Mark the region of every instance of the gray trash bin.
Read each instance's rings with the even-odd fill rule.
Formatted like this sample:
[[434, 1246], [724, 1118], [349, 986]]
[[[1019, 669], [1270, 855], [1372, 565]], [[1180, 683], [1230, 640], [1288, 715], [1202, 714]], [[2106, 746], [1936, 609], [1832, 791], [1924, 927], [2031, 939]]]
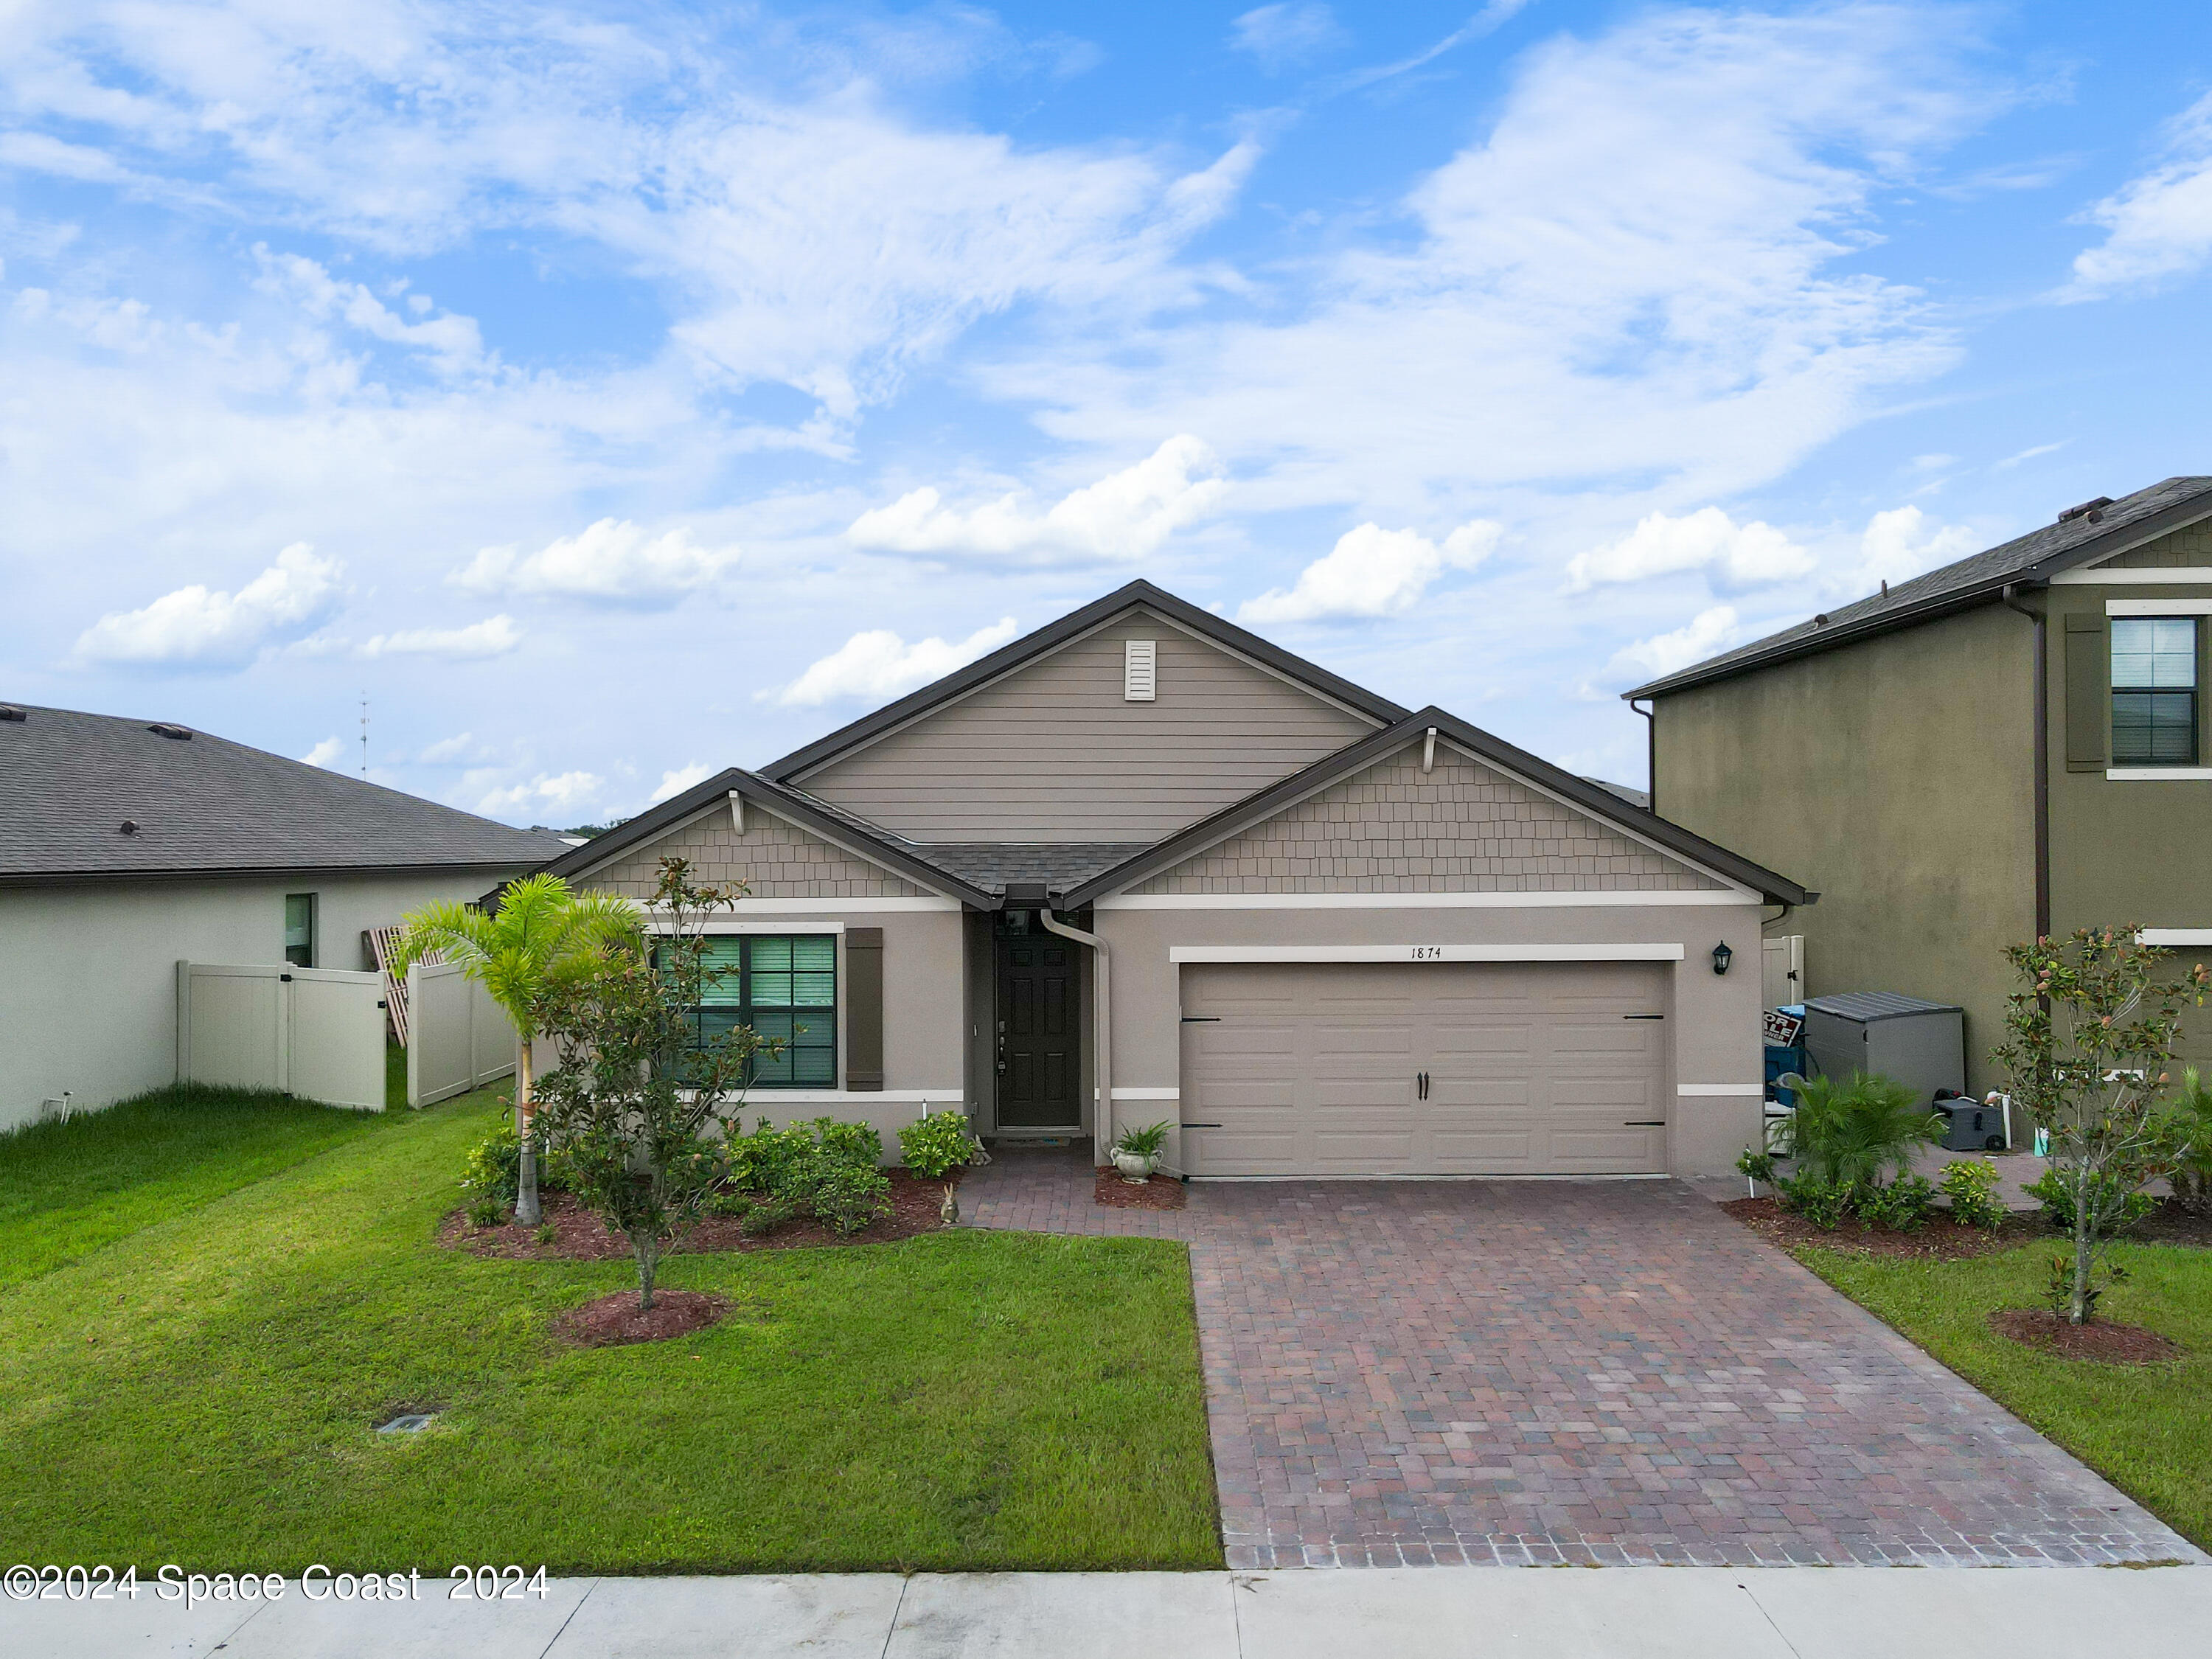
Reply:
[[1932, 1103], [1937, 1090], [1964, 1092], [1963, 1009], [1891, 993], [1857, 992], [1808, 999], [1801, 1040], [1817, 1073], [1841, 1082], [1857, 1072], [1886, 1077], [1912, 1088], [1922, 1102]]

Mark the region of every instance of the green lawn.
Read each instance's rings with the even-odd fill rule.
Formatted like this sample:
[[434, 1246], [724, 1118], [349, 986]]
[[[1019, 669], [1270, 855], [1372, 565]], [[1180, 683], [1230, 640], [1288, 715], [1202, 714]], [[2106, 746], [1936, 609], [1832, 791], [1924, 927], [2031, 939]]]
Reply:
[[[77, 1259], [0, 1291], [0, 1528], [16, 1559], [294, 1572], [312, 1561], [360, 1571], [514, 1561], [568, 1572], [898, 1568], [1114, 1568], [1218, 1566], [1221, 1560], [1186, 1254], [1175, 1243], [953, 1231], [885, 1246], [672, 1258], [662, 1283], [729, 1295], [738, 1312], [718, 1328], [666, 1343], [585, 1352], [562, 1350], [546, 1334], [555, 1313], [631, 1281], [627, 1265], [483, 1261], [434, 1243], [465, 1152], [497, 1109], [483, 1095], [416, 1113], [313, 1118], [231, 1160], [201, 1157], [197, 1199], [161, 1207], [110, 1180], [117, 1219], [92, 1249], [96, 1191], [79, 1203]], [[399, 1405], [439, 1407], [438, 1422], [418, 1437], [377, 1437], [370, 1426]], [[0, 1175], [21, 1156], [66, 1161], [45, 1144], [0, 1142]]]
[[1796, 1252], [1810, 1268], [2121, 1487], [2199, 1546], [2212, 1547], [2212, 1251], [2173, 1246], [2118, 1245], [2112, 1256], [2130, 1271], [2130, 1281], [2109, 1290], [2099, 1310], [2114, 1319], [2161, 1332], [2189, 1352], [2172, 1364], [2138, 1369], [2057, 1359], [2013, 1343], [1990, 1330], [1987, 1316], [1998, 1308], [2041, 1306], [2048, 1261], [2060, 1246], [2054, 1238], [1972, 1260], [1947, 1262], [1902, 1261], [1808, 1247]]

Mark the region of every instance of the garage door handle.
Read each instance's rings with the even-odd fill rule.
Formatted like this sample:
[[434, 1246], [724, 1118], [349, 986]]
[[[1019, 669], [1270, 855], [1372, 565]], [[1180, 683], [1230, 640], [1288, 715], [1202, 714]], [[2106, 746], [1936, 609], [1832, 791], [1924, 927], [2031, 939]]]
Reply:
[[1622, 1016], [1623, 1019], [1651, 1021], [1664, 1020], [1665, 1015], [1657, 1013], [1650, 1014], [1632, 1014]]
[[1220, 1017], [1200, 1017], [1182, 1016], [1181, 1023], [1220, 1023]]
[[1177, 1126], [1182, 1129], [1218, 1128], [1224, 1127], [1220, 1122], [1194, 1122], [1185, 1121]]
[[1665, 1121], [1626, 1121], [1623, 1127], [1665, 1127]]

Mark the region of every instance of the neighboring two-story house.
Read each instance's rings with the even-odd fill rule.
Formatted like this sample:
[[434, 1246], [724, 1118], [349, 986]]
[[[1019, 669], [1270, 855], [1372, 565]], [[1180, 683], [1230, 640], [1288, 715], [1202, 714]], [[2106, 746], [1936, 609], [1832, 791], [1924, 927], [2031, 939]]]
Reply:
[[[2176, 972], [2212, 947], [2212, 717], [2203, 694], [2212, 593], [2212, 477], [2190, 477], [2067, 510], [2051, 526], [1626, 693], [1650, 702], [1654, 811], [1673, 822], [1791, 872], [1820, 893], [1819, 906], [1770, 924], [1769, 933], [1802, 936], [1808, 992], [1895, 991], [1965, 1007], [1969, 1088], [1979, 1092], [2001, 1082], [1989, 1062], [2014, 980], [2002, 948], [2032, 936], [2103, 924], [2135, 924], [2179, 952]], [[2212, 1060], [2212, 1011], [2185, 1020], [2184, 1054]]]
[[1694, 1173], [1723, 1170], [1759, 1131], [1761, 1066], [1756, 967], [1722, 972], [1735, 951], [1753, 964], [1764, 910], [1807, 900], [1796, 884], [1436, 709], [1407, 710], [1146, 583], [1136, 582], [755, 773], [732, 768], [549, 865], [580, 884], [647, 896], [663, 857], [684, 857], [705, 880], [745, 883], [750, 896], [712, 924], [716, 979], [701, 1030], [744, 1024], [784, 1043], [757, 1068], [745, 1112], [784, 1120], [827, 1115], [874, 1122], [889, 1136], [925, 1109], [965, 1109], [986, 1135], [1085, 1138], [1102, 1151], [1119, 1128], [1164, 1120], [1174, 1127], [1169, 1166], [1200, 1176]]

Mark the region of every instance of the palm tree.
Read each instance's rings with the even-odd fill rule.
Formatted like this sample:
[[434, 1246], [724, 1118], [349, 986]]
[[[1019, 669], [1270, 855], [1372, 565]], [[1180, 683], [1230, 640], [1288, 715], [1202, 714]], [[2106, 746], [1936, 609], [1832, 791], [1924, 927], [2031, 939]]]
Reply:
[[532, 1040], [538, 1027], [540, 1012], [549, 994], [589, 974], [605, 945], [639, 933], [641, 915], [631, 900], [605, 892], [576, 893], [561, 877], [540, 873], [507, 886], [495, 912], [453, 902], [433, 904], [405, 915], [394, 969], [398, 974], [434, 951], [481, 984], [513, 1021], [518, 1037], [515, 1100], [521, 1159], [515, 1218], [520, 1223], [534, 1226], [541, 1218], [531, 1124], [533, 1114]]

